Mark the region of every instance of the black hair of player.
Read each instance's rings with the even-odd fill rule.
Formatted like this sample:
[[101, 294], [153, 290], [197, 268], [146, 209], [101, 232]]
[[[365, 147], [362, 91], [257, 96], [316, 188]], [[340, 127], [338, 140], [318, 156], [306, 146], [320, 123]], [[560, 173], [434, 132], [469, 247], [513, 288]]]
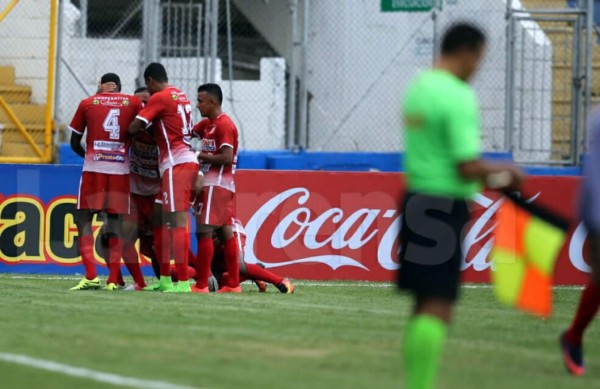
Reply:
[[142, 92], [146, 92], [148, 91], [147, 87], [137, 87], [139, 88], [135, 89], [134, 94], [140, 93]]
[[482, 46], [486, 43], [486, 37], [483, 31], [475, 25], [467, 23], [461, 22], [452, 25], [447, 29], [443, 35], [441, 43], [441, 51], [442, 55], [452, 54], [462, 50], [465, 50], [474, 52], [480, 50]]
[[101, 78], [100, 83], [103, 84], [111, 82], [115, 83], [117, 85], [117, 89], [120, 93], [121, 89], [121, 82], [120, 78], [117, 74], [113, 73], [105, 73]]
[[219, 103], [219, 105], [222, 105], [223, 98], [223, 94], [221, 88], [218, 84], [210, 83], [206, 83], [208, 84], [203, 84], [198, 87], [198, 93], [203, 92], [205, 92], [210, 95], [217, 99]]
[[162, 64], [158, 63], [150, 63], [146, 68], [144, 72], [144, 78], [146, 81], [150, 78], [158, 82], [164, 83], [168, 82], [168, 78], [167, 73], [165, 68]]

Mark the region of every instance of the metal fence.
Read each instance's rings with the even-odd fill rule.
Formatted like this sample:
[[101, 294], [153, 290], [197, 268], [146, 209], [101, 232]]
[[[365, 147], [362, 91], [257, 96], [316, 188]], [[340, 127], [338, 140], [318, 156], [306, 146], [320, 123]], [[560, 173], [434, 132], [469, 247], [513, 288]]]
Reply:
[[57, 119], [62, 123], [67, 123], [79, 100], [94, 91], [96, 80], [103, 72], [114, 71], [122, 75], [126, 92], [143, 83], [141, 73], [148, 62], [158, 60], [165, 64], [172, 83], [185, 91], [194, 101], [197, 85], [212, 81], [222, 84], [225, 97], [224, 107], [239, 127], [241, 148], [254, 150], [294, 148], [331, 151], [396, 151], [403, 148], [400, 100], [406, 86], [419, 71], [434, 64], [439, 38], [448, 25], [458, 20], [471, 20], [482, 26], [489, 37], [487, 55], [473, 84], [479, 97], [484, 151], [511, 151], [518, 162], [575, 164], [584, 148], [586, 108], [595, 94], [591, 77], [593, 53], [597, 46], [593, 41], [592, 0], [524, 0], [520, 1], [482, 0], [378, 0], [367, 1], [287, 0], [272, 1], [258, 0], [67, 0], [63, 3]]

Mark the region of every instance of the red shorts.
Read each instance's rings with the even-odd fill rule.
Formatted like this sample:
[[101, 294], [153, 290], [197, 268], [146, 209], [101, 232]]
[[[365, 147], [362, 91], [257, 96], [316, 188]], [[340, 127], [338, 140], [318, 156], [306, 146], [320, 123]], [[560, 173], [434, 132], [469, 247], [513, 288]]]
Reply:
[[235, 212], [235, 193], [221, 187], [215, 186], [203, 187], [201, 193], [197, 198], [194, 206], [197, 219], [199, 224], [205, 225], [218, 226], [228, 225], [232, 223], [232, 219]]
[[119, 175], [84, 171], [81, 177], [77, 205], [77, 209], [87, 210], [104, 211], [111, 214], [127, 214], [130, 212], [129, 185], [129, 174]]
[[162, 203], [164, 212], [173, 212], [188, 211], [190, 208], [190, 200], [193, 196], [195, 183], [199, 169], [199, 165], [195, 163], [182, 163], [168, 169], [163, 172], [161, 180], [161, 192], [158, 196], [158, 200]]
[[130, 198], [131, 206], [129, 215], [124, 216], [123, 220], [137, 224], [139, 232], [147, 232], [152, 230], [152, 215], [156, 196], [153, 195], [147, 196], [131, 193]]

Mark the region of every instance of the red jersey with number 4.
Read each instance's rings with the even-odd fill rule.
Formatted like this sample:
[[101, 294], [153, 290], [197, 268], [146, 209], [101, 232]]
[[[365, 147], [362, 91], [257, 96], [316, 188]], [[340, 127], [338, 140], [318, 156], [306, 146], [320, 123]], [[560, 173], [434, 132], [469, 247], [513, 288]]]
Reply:
[[186, 163], [198, 163], [195, 154], [191, 149], [191, 114], [192, 106], [186, 95], [180, 89], [170, 86], [163, 90], [152, 95], [145, 106], [136, 117], [148, 124], [152, 122], [154, 129], [154, 133], [159, 149], [159, 164], [161, 173], [170, 168], [176, 165]]
[[142, 107], [142, 101], [136, 97], [119, 93], [101, 93], [82, 100], [70, 124], [70, 129], [77, 134], [83, 134], [87, 128], [86, 151], [83, 171], [120, 175], [129, 174], [130, 169], [128, 152], [127, 129]]
[[204, 175], [204, 186], [219, 186], [230, 191], [235, 192], [234, 176], [237, 162], [238, 146], [238, 131], [235, 125], [228, 115], [222, 113], [213, 121], [207, 118], [202, 120], [194, 126], [194, 132], [201, 140], [202, 148], [202, 152], [212, 155], [219, 154], [223, 147], [233, 147], [233, 162], [231, 166], [215, 165], [205, 162], [202, 163], [202, 171]]

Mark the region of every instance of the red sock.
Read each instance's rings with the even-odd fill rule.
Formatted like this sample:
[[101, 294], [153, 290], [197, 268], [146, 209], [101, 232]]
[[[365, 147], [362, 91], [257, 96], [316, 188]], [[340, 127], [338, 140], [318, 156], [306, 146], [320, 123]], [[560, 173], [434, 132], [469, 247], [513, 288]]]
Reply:
[[79, 244], [79, 248], [85, 270], [85, 275], [88, 280], [91, 280], [97, 277], [96, 268], [94, 262], [94, 241], [93, 236], [83, 235], [85, 236], [80, 236], [78, 240]]
[[191, 267], [196, 267], [196, 257], [192, 251], [190, 250], [188, 250], [188, 265]]
[[175, 227], [171, 229], [172, 237], [172, 241], [176, 243], [173, 246], [173, 255], [178, 273], [179, 281], [189, 281], [188, 268], [188, 257], [189, 253], [190, 239], [187, 226], [184, 227]]
[[234, 288], [239, 286], [239, 255], [240, 253], [238, 243], [235, 238], [231, 238], [224, 243], [223, 249], [227, 271], [229, 274], [229, 279], [226, 285], [230, 287]]
[[198, 239], [198, 250], [196, 262], [197, 268], [197, 284], [196, 284], [198, 288], [204, 288], [208, 287], [208, 279], [210, 275], [211, 271], [211, 264], [214, 252], [213, 240], [210, 237]]
[[239, 278], [239, 282], [241, 283], [246, 281], [250, 279], [244, 276], [240, 275]]
[[270, 283], [276, 286], [283, 281], [283, 277], [278, 276], [266, 270], [255, 264], [246, 264], [246, 269], [247, 267], [246, 274], [247, 278], [254, 280], [258, 280]]
[[139, 286], [144, 287], [145, 285], [145, 281], [140, 268], [138, 252], [136, 250], [133, 242], [127, 242], [123, 248], [123, 257], [125, 264], [135, 283]]
[[196, 269], [190, 266], [188, 266], [188, 273], [189, 279], [195, 279], [197, 278], [197, 274]]
[[117, 281], [118, 285], [124, 286], [125, 284], [125, 282], [122, 275], [122, 273], [119, 269], [118, 278], [117, 276]]
[[167, 226], [162, 226], [160, 227], [156, 227], [153, 229], [154, 235], [154, 241], [155, 253], [157, 257], [160, 267], [160, 276], [170, 277], [170, 261], [171, 257], [170, 252], [170, 232]]
[[171, 266], [170, 269], [170, 271], [172, 282], [178, 282], [179, 280], [177, 268], [175, 266]]
[[566, 334], [568, 341], [577, 345], [581, 344], [584, 331], [593, 319], [597, 312], [600, 305], [600, 288], [592, 281], [587, 284], [583, 290], [577, 310], [573, 321]]
[[108, 260], [109, 274], [106, 284], [113, 283], [117, 284], [120, 272], [120, 265], [123, 249], [123, 241], [117, 236], [110, 236], [108, 239], [109, 261]]

